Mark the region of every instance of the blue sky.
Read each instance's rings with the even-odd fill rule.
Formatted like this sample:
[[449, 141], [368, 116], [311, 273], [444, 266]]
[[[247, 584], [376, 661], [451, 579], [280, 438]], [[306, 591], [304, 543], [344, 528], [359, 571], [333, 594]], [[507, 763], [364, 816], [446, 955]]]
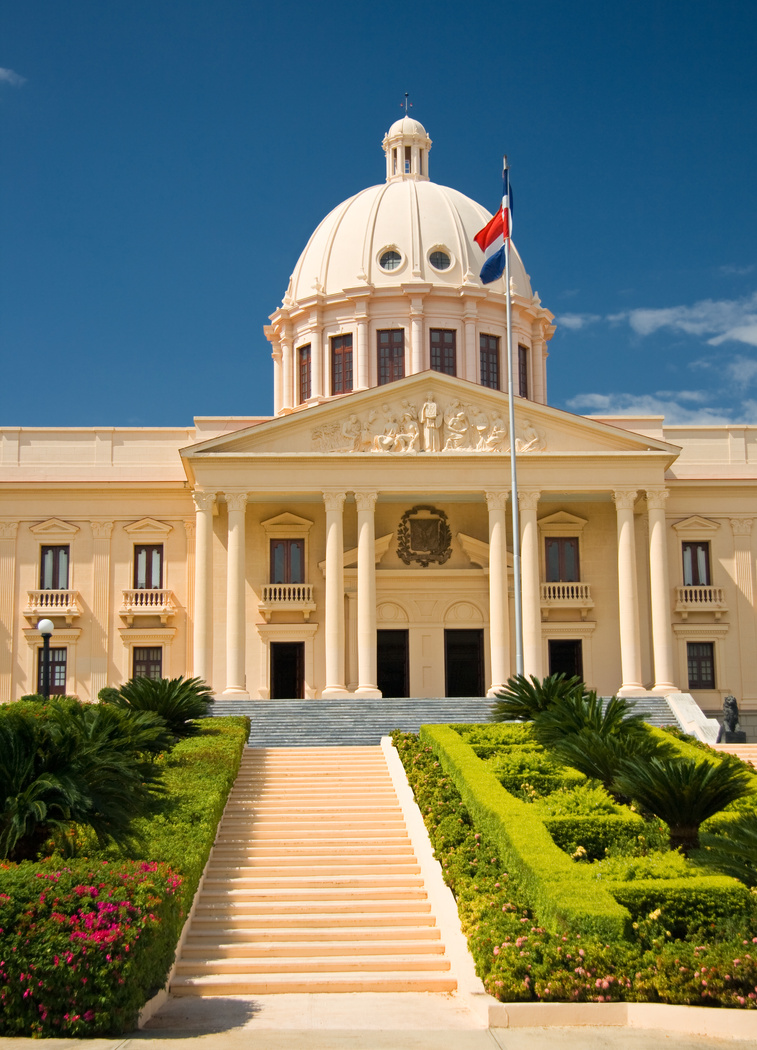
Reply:
[[515, 241], [544, 304], [558, 317], [549, 360], [549, 403], [578, 412], [656, 412], [673, 422], [757, 421], [757, 134], [757, 7], [752, 0], [569, 0], [485, 2], [269, 3], [245, 0], [6, 0], [0, 15], [0, 423], [8, 425], [188, 425], [194, 415], [270, 413], [272, 398], [270, 347], [261, 333], [314, 226], [338, 202], [385, 177], [380, 139], [397, 116], [406, 90], [433, 140], [430, 177], [494, 208], [498, 197], [501, 153], [508, 152], [516, 198]]

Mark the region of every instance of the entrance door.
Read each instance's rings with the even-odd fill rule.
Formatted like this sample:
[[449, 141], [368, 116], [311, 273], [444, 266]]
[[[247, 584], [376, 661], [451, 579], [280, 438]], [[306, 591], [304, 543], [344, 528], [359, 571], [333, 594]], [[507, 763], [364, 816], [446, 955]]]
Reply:
[[402, 698], [409, 696], [409, 632], [405, 630], [389, 630], [379, 629], [377, 633], [377, 685], [383, 697]]
[[447, 697], [479, 697], [484, 695], [484, 650], [482, 629], [445, 629], [445, 691]]
[[271, 642], [271, 699], [304, 699], [304, 642]]
[[578, 676], [583, 679], [582, 640], [573, 640], [553, 639], [548, 641], [549, 669], [549, 674], [563, 673], [568, 677]]

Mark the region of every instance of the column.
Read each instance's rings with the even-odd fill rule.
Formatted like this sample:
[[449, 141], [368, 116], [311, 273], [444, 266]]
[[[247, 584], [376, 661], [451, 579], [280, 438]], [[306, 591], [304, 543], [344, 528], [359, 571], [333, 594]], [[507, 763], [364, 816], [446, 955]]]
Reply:
[[[110, 548], [111, 536], [114, 523], [110, 521], [92, 522], [91, 525], [93, 536], [93, 589], [90, 674], [90, 695], [92, 700], [96, 699], [100, 690], [109, 684], [108, 675]], [[127, 677], [131, 677], [133, 668], [129, 666]]]
[[325, 607], [324, 626], [326, 684], [322, 692], [323, 698], [340, 698], [348, 695], [344, 681], [344, 662], [345, 640], [344, 617], [344, 585], [343, 506], [346, 494], [342, 492], [323, 492], [326, 511]]
[[485, 492], [489, 516], [489, 614], [491, 675], [492, 683], [488, 691], [490, 696], [505, 685], [510, 673], [510, 652], [506, 531], [506, 503], [508, 494], [506, 490]]
[[312, 329], [310, 334], [311, 348], [311, 398], [320, 399], [324, 397], [324, 359], [322, 341], [322, 327], [317, 323]]
[[214, 493], [196, 491], [192, 494], [196, 509], [195, 595], [194, 608], [194, 633], [193, 646], [194, 658], [193, 675], [211, 685], [212, 657], [212, 550]]
[[423, 371], [423, 342], [422, 338], [423, 328], [423, 323], [422, 300], [413, 300], [410, 313], [411, 319], [411, 353], [410, 370], [409, 374], [416, 374]]
[[471, 382], [476, 383], [480, 381], [477, 356], [476, 337], [476, 307], [474, 303], [466, 306], [463, 316], [464, 324], [465, 353], [464, 378]]
[[665, 506], [669, 493], [666, 489], [646, 490], [649, 527], [650, 594], [655, 685], [653, 691], [662, 694], [677, 690], [674, 681], [673, 638], [671, 622], [670, 585], [668, 570], [666, 517]]
[[356, 695], [375, 699], [382, 695], [377, 686], [377, 641], [375, 555], [375, 514], [376, 492], [354, 492], [357, 508], [358, 557], [357, 572], [358, 585], [357, 602], [358, 684]]
[[296, 403], [294, 388], [294, 359], [293, 346], [291, 337], [282, 338], [281, 344], [282, 358], [282, 370], [283, 374], [282, 383], [282, 392], [281, 409], [291, 409]]
[[539, 403], [546, 403], [544, 384], [544, 340], [542, 323], [537, 320], [531, 325], [531, 358], [533, 385], [532, 392], [532, 399]]
[[272, 350], [274, 389], [273, 397], [274, 409], [274, 415], [280, 411], [282, 404], [282, 382], [283, 378], [282, 373], [282, 353], [280, 345], [275, 345]]
[[537, 519], [537, 506], [541, 492], [534, 490], [525, 490], [518, 493], [521, 516], [522, 605], [523, 638], [524, 654], [524, 675], [541, 678], [543, 674], [540, 587], [539, 560], [539, 543]]
[[368, 337], [368, 320], [367, 315], [359, 315], [356, 320], [357, 322], [357, 345], [356, 349], [357, 353], [357, 368], [356, 373], [357, 385], [353, 388], [356, 390], [361, 390], [369, 387], [369, 360]]
[[616, 490], [613, 494], [617, 515], [619, 616], [622, 683], [617, 695], [625, 696], [645, 692], [641, 677], [641, 660], [635, 551], [634, 522], [634, 505], [638, 490]]
[[226, 687], [222, 695], [239, 699], [249, 699], [245, 676], [245, 645], [246, 625], [245, 592], [245, 521], [247, 493], [226, 493], [228, 525], [227, 566], [226, 647]]
[[[734, 543], [735, 579], [737, 590], [737, 608], [741, 696], [738, 700], [757, 697], [757, 677], [754, 670], [757, 660], [755, 648], [753, 562], [751, 548], [752, 518], [731, 518], [730, 522]], [[716, 666], [716, 674], [721, 681], [726, 681], [727, 675], [724, 667], [719, 672]]]
[[0, 676], [0, 702], [9, 702], [12, 698], [13, 676], [12, 672], [14, 644], [11, 626], [15, 624], [14, 601], [15, 554], [18, 522], [1, 522], [0, 527], [0, 650], [7, 655], [7, 662]]
[[[194, 520], [184, 522], [186, 541], [186, 563], [187, 567], [186, 582], [186, 613], [189, 624], [194, 622], [195, 576], [195, 545], [196, 525]], [[193, 638], [191, 632], [186, 630], [186, 644], [184, 666], [184, 674], [189, 676], [193, 661]]]

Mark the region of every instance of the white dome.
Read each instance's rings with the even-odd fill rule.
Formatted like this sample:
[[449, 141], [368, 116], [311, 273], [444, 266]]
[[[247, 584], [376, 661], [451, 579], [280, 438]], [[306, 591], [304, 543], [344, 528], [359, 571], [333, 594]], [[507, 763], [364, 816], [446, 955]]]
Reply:
[[[415, 282], [452, 289], [462, 285], [482, 287], [479, 277], [484, 255], [472, 239], [492, 216], [485, 208], [456, 190], [423, 179], [399, 178], [364, 190], [340, 204], [319, 224], [298, 261], [286, 297], [298, 302], [319, 292], [328, 296], [370, 285], [378, 289], [395, 288]], [[530, 299], [532, 295], [530, 281], [517, 251], [511, 247], [511, 271], [515, 293]], [[393, 270], [383, 268], [379, 261], [386, 252], [395, 252], [401, 258]], [[449, 264], [445, 270], [431, 264], [431, 255], [439, 251], [449, 256]], [[486, 287], [504, 295], [504, 278]], [[395, 125], [417, 122], [405, 117]], [[444, 259], [434, 256], [435, 261], [444, 263]]]
[[387, 139], [391, 139], [397, 136], [405, 136], [409, 135], [427, 139], [428, 135], [424, 126], [418, 121], [406, 115], [405, 115], [392, 125], [387, 133]]

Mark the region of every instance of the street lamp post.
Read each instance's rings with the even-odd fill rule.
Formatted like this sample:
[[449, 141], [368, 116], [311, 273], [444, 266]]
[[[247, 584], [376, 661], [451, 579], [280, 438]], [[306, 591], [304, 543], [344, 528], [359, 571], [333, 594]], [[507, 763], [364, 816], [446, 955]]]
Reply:
[[50, 693], [50, 639], [54, 631], [54, 623], [49, 619], [43, 619], [38, 622], [37, 628], [43, 639], [42, 683], [42, 694], [45, 699], [49, 699]]

